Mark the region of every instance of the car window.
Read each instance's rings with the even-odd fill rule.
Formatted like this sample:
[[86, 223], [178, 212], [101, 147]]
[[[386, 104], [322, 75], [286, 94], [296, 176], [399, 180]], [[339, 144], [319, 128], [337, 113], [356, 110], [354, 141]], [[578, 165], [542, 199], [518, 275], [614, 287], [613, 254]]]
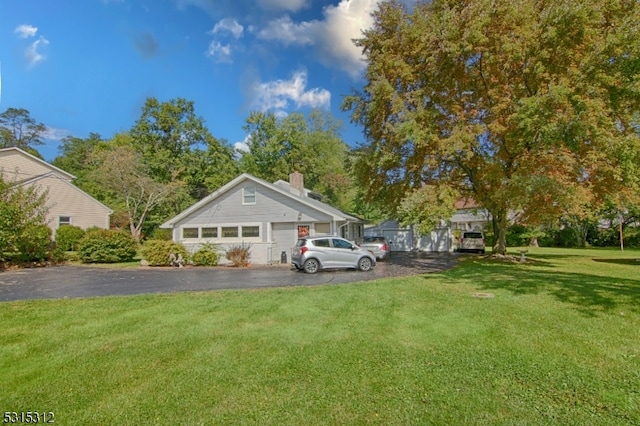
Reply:
[[305, 239], [299, 239], [296, 244], [296, 247], [302, 247], [306, 245], [307, 240]]
[[364, 237], [364, 242], [369, 243], [374, 242], [378, 242], [383, 243], [384, 241], [384, 237]]
[[314, 245], [317, 247], [330, 247], [330, 243], [328, 239], [316, 239], [318, 240], [314, 240]]
[[352, 248], [352, 244], [349, 242], [345, 240], [339, 239], [333, 239], [333, 246], [336, 248], [346, 249], [350, 249]]
[[477, 232], [466, 232], [463, 234], [463, 238], [467, 238], [482, 239], [483, 237], [481, 233]]

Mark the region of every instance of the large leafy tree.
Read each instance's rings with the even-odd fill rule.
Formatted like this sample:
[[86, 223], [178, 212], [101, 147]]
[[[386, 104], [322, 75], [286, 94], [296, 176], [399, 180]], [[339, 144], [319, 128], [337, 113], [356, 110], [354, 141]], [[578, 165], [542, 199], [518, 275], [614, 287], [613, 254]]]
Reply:
[[619, 167], [624, 147], [633, 146], [638, 137], [631, 124], [640, 102], [640, 4], [635, 0], [609, 0], [601, 2], [573, 0], [560, 2], [529, 0], [432, 0], [408, 9], [397, 1], [381, 2], [372, 26], [357, 42], [368, 60], [366, 87], [346, 98], [343, 107], [352, 111], [352, 120], [363, 125], [367, 143], [359, 149], [355, 169], [359, 182], [369, 189], [368, 196], [395, 205], [425, 185], [446, 186], [463, 195], [472, 196], [492, 213], [495, 238], [494, 252], [505, 253], [507, 223], [509, 212], [519, 212], [522, 221], [533, 225], [586, 205], [597, 204], [608, 194], [628, 185]]
[[248, 143], [249, 151], [243, 153], [240, 162], [242, 170], [269, 181], [287, 180], [290, 173], [297, 170], [304, 174], [305, 186], [325, 195], [327, 200], [339, 207], [350, 209], [353, 199], [353, 184], [344, 166], [349, 152], [348, 146], [339, 137], [340, 123], [328, 113], [313, 109], [308, 116], [297, 112], [280, 119], [271, 112], [252, 112], [245, 122], [244, 130], [249, 134]]
[[202, 118], [196, 116], [193, 102], [180, 98], [161, 103], [156, 98], [148, 98], [142, 110], [142, 114], [130, 131], [133, 146], [140, 155], [141, 160], [148, 168], [148, 173], [154, 180], [164, 183], [182, 181], [191, 197], [175, 207], [176, 213], [195, 200], [202, 198], [237, 175], [238, 167], [235, 161], [233, 149], [225, 141], [214, 138], [206, 127]]
[[35, 145], [41, 145], [44, 143], [42, 137], [47, 128], [44, 124], [36, 122], [30, 115], [29, 110], [18, 108], [9, 108], [0, 115], [0, 148], [17, 147], [32, 152]]

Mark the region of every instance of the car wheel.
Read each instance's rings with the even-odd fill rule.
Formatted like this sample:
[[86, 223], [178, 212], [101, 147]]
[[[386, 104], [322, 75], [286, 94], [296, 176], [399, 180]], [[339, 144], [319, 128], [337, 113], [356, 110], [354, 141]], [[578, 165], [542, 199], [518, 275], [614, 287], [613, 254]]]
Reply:
[[372, 267], [372, 263], [371, 259], [367, 257], [362, 257], [358, 262], [358, 269], [361, 271], [367, 271], [371, 269]]
[[306, 273], [313, 274], [317, 272], [320, 268], [320, 265], [317, 259], [309, 259], [304, 262], [303, 268]]

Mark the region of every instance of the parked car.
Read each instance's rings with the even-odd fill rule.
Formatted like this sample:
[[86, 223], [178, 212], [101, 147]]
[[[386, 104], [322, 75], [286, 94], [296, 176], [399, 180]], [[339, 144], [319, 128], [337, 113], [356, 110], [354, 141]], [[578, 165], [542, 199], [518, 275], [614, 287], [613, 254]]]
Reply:
[[390, 255], [390, 246], [388, 242], [384, 236], [365, 236], [362, 243], [358, 245], [364, 249], [369, 251], [375, 256], [377, 260], [382, 260]]
[[458, 252], [472, 252], [485, 253], [485, 239], [483, 233], [478, 231], [465, 231], [461, 234], [459, 247]]
[[362, 271], [367, 271], [376, 265], [376, 258], [370, 252], [359, 247], [355, 244], [343, 238], [332, 236], [324, 236], [320, 237], [310, 237], [300, 238], [292, 249], [291, 254], [292, 265], [297, 269], [313, 274], [322, 269], [333, 268], [355, 268]]

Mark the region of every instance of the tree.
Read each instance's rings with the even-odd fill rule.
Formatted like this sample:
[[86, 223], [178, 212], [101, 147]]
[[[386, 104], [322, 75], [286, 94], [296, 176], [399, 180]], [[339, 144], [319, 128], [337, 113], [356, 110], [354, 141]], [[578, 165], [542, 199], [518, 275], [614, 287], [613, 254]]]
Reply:
[[31, 152], [34, 145], [43, 145], [42, 135], [46, 130], [46, 126], [41, 123], [37, 123], [30, 115], [29, 111], [25, 109], [9, 108], [6, 111], [0, 114], [0, 148], [15, 147]]
[[129, 134], [120, 134], [115, 137], [108, 149], [100, 150], [94, 154], [94, 160], [97, 164], [96, 168], [91, 174], [92, 178], [106, 190], [111, 191], [113, 198], [118, 200], [119, 204], [123, 206], [126, 212], [131, 234], [137, 242], [141, 240], [144, 223], [153, 210], [180, 192], [182, 183], [178, 181], [160, 182], [153, 179], [148, 172], [149, 168], [141, 160], [140, 155], [132, 148]]
[[631, 124], [640, 102], [640, 27], [640, 5], [634, 0], [541, 2], [536, 0], [435, 0], [418, 4], [410, 11], [397, 1], [381, 2], [372, 27], [356, 42], [368, 59], [366, 87], [345, 98], [343, 108], [352, 112], [352, 120], [362, 125], [368, 142], [357, 151], [355, 173], [358, 181], [369, 189], [368, 196], [398, 206], [401, 200], [426, 184], [451, 188], [475, 199], [491, 212], [495, 236], [494, 253], [505, 253], [509, 212], [520, 212], [523, 220], [532, 225], [559, 216], [576, 206], [600, 203], [607, 194], [627, 185], [619, 171], [617, 151], [638, 138]]
[[248, 144], [249, 150], [242, 155], [240, 162], [242, 170], [268, 181], [287, 180], [290, 173], [297, 170], [304, 174], [305, 186], [324, 195], [328, 201], [343, 209], [350, 209], [355, 194], [352, 182], [345, 168], [345, 161], [349, 151], [347, 146], [339, 137], [340, 124], [329, 114], [314, 109], [307, 118], [301, 113], [293, 113], [279, 120], [273, 112], [252, 112], [247, 119], [244, 129], [249, 135]]
[[206, 128], [203, 119], [196, 116], [193, 102], [180, 98], [161, 103], [156, 98], [148, 98], [143, 108], [141, 116], [130, 131], [133, 146], [140, 155], [141, 160], [148, 168], [148, 175], [158, 182], [167, 183], [180, 181], [185, 184], [191, 199], [187, 199], [175, 206], [175, 213], [179, 212], [195, 200], [199, 200], [236, 176], [238, 172], [233, 150], [226, 142], [215, 139]]
[[11, 185], [3, 181], [0, 173], [0, 263], [20, 256], [21, 248], [25, 247], [33, 237], [34, 231], [46, 225], [46, 215], [49, 210], [46, 206], [47, 192], [41, 192], [34, 186], [25, 187], [18, 185]]

